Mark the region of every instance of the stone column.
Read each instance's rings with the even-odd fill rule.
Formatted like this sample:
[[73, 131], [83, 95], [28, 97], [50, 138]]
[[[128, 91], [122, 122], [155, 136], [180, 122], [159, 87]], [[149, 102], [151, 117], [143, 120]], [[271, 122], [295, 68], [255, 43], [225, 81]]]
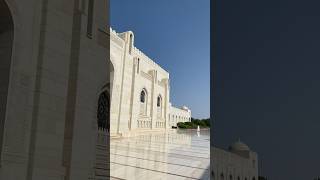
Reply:
[[135, 86], [136, 82], [136, 76], [138, 72], [137, 73], [138, 59], [136, 58], [134, 58], [132, 77], [131, 93], [130, 104], [130, 113], [129, 126], [129, 130], [132, 130], [133, 127], [136, 127], [136, 118], [133, 117], [135, 117], [133, 113], [135, 112], [135, 91], [136, 93], [135, 89], [136, 85]]
[[119, 111], [118, 117], [117, 132], [119, 134], [123, 133], [128, 126], [124, 127], [123, 122], [122, 122], [125, 117], [123, 112], [125, 104], [123, 99], [125, 88], [124, 89], [126, 79], [125, 78], [125, 73], [129, 62], [126, 61], [129, 59], [130, 59], [129, 48], [130, 50], [130, 32], [127, 32], [122, 35], [125, 41], [125, 45], [123, 53], [122, 63], [121, 78], [120, 96]]
[[157, 75], [155, 74], [157, 74], [156, 70], [152, 70], [151, 73], [152, 77], [153, 77], [152, 81], [151, 98], [151, 109], [150, 107], [151, 113], [150, 112], [151, 120], [151, 129], [155, 129], [154, 128], [156, 124], [156, 120], [157, 112], [155, 108], [155, 88], [157, 80]]
[[166, 129], [168, 128], [169, 124], [169, 111], [168, 106], [169, 108], [168, 104], [169, 106], [169, 94], [170, 96], [169, 89], [169, 80], [167, 79], [165, 79], [165, 92], [164, 103], [165, 101], [164, 107], [164, 111], [165, 125], [164, 125]]

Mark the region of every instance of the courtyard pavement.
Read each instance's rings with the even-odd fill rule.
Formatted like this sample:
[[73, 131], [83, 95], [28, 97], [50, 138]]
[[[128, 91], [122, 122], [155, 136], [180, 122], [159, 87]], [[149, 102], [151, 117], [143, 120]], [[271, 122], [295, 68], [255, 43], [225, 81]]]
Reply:
[[110, 148], [110, 171], [111, 179], [145, 180], [162, 180], [166, 179], [170, 180], [201, 179], [209, 179], [210, 159], [210, 130], [201, 130], [199, 134], [196, 130], [170, 130], [165, 132], [156, 132], [128, 138], [111, 139]]

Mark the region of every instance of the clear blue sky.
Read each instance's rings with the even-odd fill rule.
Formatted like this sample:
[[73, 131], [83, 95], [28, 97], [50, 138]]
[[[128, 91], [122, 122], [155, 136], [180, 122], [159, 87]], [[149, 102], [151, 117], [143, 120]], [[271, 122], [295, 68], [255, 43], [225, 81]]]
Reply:
[[320, 71], [320, 22], [320, 1], [312, 0], [301, 1], [297, 0], [270, 0], [266, 1], [250, 0], [243, 1], [235, 0], [219, 0], [215, 9], [217, 16], [217, 26], [216, 73], [216, 98], [214, 102], [216, 117], [214, 130], [215, 144], [226, 148], [232, 141], [236, 141], [239, 137], [259, 154], [259, 160], [262, 165], [260, 172], [271, 180], [311, 180], [315, 177], [320, 176], [319, 164], [320, 160]]
[[134, 32], [135, 36], [135, 46], [141, 50], [152, 59], [170, 73], [171, 89], [171, 103], [176, 106], [186, 105], [191, 108], [193, 117], [198, 118], [208, 118], [210, 110], [210, 0], [121, 0], [110, 0], [111, 16], [111, 27], [118, 32], [121, 32], [130, 30]]

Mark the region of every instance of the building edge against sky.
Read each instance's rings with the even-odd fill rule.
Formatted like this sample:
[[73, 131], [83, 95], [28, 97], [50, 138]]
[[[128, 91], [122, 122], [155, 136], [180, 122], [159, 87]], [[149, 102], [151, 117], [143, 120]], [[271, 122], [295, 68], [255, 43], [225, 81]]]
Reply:
[[162, 130], [170, 128], [177, 125], [178, 122], [184, 122], [191, 121], [191, 111], [188, 107], [184, 106], [180, 108], [173, 107], [170, 102], [170, 82], [169, 73], [134, 46], [134, 36], [133, 32], [129, 31], [121, 33], [116, 32], [110, 28], [110, 60], [109, 64], [110, 70], [110, 81], [107, 86], [111, 101], [110, 106], [110, 132], [111, 136], [121, 135], [122, 136], [130, 136], [137, 132], [140, 132], [152, 130]]

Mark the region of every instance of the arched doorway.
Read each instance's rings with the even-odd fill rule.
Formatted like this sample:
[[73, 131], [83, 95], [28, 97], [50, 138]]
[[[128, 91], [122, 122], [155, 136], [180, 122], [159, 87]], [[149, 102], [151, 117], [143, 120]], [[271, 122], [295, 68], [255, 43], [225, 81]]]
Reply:
[[4, 126], [6, 115], [7, 102], [8, 96], [8, 91], [10, 75], [10, 70], [12, 55], [12, 50], [14, 34], [14, 26], [13, 19], [11, 13], [7, 4], [4, 0], [0, 0], [0, 73], [1, 71], [0, 80], [0, 153], [2, 152], [2, 148], [4, 131]]
[[97, 117], [97, 123], [98, 127], [97, 136], [96, 149], [95, 151], [96, 155], [95, 160], [96, 158], [95, 167], [95, 179], [107, 179], [108, 174], [108, 170], [110, 169], [108, 161], [109, 162], [110, 160], [108, 154], [109, 154], [110, 144], [110, 95], [108, 90], [104, 90], [99, 96], [98, 100]]
[[98, 129], [103, 131], [110, 132], [110, 96], [108, 92], [106, 91], [105, 91], [101, 93], [99, 97], [98, 102], [97, 117]]

